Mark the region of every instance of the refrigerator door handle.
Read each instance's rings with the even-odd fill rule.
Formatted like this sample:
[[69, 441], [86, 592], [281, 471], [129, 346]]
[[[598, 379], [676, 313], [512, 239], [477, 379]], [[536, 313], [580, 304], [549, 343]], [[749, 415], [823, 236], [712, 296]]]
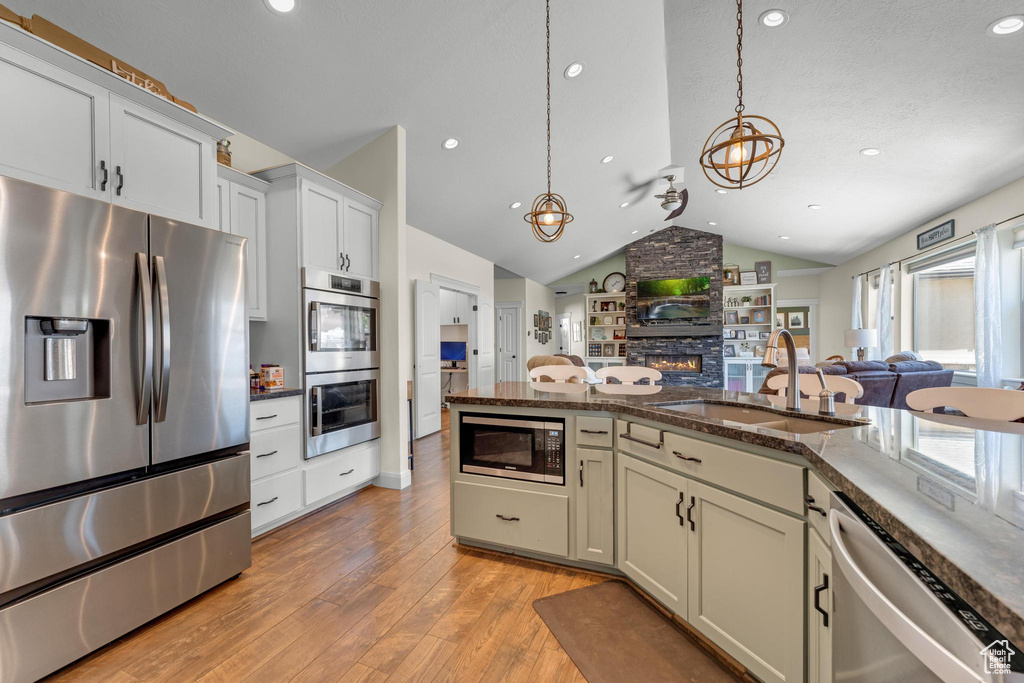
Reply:
[[894, 604], [871, 580], [857, 564], [847, 546], [844, 536], [853, 533], [864, 536], [872, 533], [857, 521], [833, 508], [829, 512], [829, 524], [832, 542], [834, 564], [846, 579], [857, 596], [900, 643], [933, 673], [943, 681], [979, 681], [983, 680], [964, 663], [926, 632]]
[[170, 356], [171, 350], [169, 304], [166, 269], [163, 256], [153, 256], [153, 262], [154, 280], [155, 280], [154, 300], [158, 302], [160, 341], [159, 350], [159, 360], [155, 368], [158, 372], [154, 373], [155, 417], [155, 422], [162, 422], [166, 420], [169, 385], [171, 369]]
[[[142, 345], [140, 351], [142, 366], [139, 376], [140, 383], [136, 399], [136, 424], [142, 425], [147, 423], [152, 392], [151, 382], [153, 370], [153, 326], [152, 293], [147, 254], [140, 252], [136, 252], [136, 270], [138, 293], [140, 301], [141, 322], [137, 320], [136, 324], [141, 326]], [[139, 332], [137, 328], [136, 335], [137, 341]]]

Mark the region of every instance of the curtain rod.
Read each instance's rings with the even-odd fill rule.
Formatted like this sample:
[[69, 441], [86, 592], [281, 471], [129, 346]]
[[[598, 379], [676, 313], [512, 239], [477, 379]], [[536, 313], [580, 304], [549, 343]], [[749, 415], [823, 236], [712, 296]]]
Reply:
[[[935, 250], [944, 249], [961, 240], [966, 239], [975, 235], [976, 231], [972, 231], [969, 233], [945, 243], [915, 254], [889, 263], [890, 266], [894, 264], [898, 265], [901, 270], [901, 264], [905, 261], [923, 256]], [[999, 226], [1019, 218], [1024, 218], [1024, 212], [1006, 219], [993, 224]], [[851, 276], [851, 280], [863, 276], [868, 275], [882, 269], [879, 267]]]

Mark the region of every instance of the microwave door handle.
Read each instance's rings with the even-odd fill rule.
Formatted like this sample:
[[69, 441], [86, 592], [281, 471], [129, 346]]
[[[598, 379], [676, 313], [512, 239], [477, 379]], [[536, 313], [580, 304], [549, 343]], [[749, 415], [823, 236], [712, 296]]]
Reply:
[[321, 311], [321, 302], [312, 302], [310, 306], [309, 321], [310, 351], [320, 351], [319, 328], [319, 323]]
[[166, 420], [169, 387], [171, 372], [171, 338], [169, 307], [169, 299], [165, 264], [163, 256], [154, 256], [153, 261], [153, 271], [155, 283], [154, 301], [158, 302], [160, 338], [159, 353], [159, 360], [154, 369], [160, 371], [154, 376], [155, 416], [155, 422], [162, 422]]
[[320, 436], [322, 433], [322, 398], [321, 387], [317, 386], [311, 388], [311, 392], [312, 398], [315, 402], [315, 410], [313, 414], [313, 423], [311, 426], [311, 432], [312, 436]]
[[140, 330], [142, 339], [141, 346], [139, 353], [142, 367], [139, 371], [139, 384], [137, 388], [136, 405], [136, 424], [142, 425], [147, 423], [152, 392], [153, 352], [153, 320], [151, 283], [147, 255], [141, 252], [136, 252], [136, 263], [137, 291], [140, 302], [140, 315], [136, 322], [136, 341]]
[[[856, 563], [845, 544], [843, 526], [854, 531], [859, 522], [835, 509], [829, 511], [829, 521], [834, 561], [856, 595], [895, 638], [923, 664], [943, 681], [984, 681], [973, 670], [930, 636], [897, 607], [870, 579]], [[862, 533], [871, 533], [865, 528]], [[899, 561], [892, 559], [894, 566]]]

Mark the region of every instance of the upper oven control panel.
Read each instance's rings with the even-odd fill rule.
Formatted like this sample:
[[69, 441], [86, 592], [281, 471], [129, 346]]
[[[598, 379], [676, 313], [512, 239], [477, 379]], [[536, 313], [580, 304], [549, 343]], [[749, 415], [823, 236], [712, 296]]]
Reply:
[[379, 283], [373, 280], [351, 277], [334, 271], [305, 267], [302, 272], [302, 284], [304, 288], [379, 299]]

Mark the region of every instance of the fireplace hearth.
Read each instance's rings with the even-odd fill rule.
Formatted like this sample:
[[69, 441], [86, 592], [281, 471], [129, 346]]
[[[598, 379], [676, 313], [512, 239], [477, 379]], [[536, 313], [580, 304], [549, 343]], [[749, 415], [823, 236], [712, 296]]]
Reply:
[[700, 375], [702, 371], [702, 356], [691, 354], [676, 354], [670, 355], [660, 354], [656, 355], [648, 354], [645, 358], [645, 366], [659, 371], [663, 373], [670, 373], [688, 375]]

